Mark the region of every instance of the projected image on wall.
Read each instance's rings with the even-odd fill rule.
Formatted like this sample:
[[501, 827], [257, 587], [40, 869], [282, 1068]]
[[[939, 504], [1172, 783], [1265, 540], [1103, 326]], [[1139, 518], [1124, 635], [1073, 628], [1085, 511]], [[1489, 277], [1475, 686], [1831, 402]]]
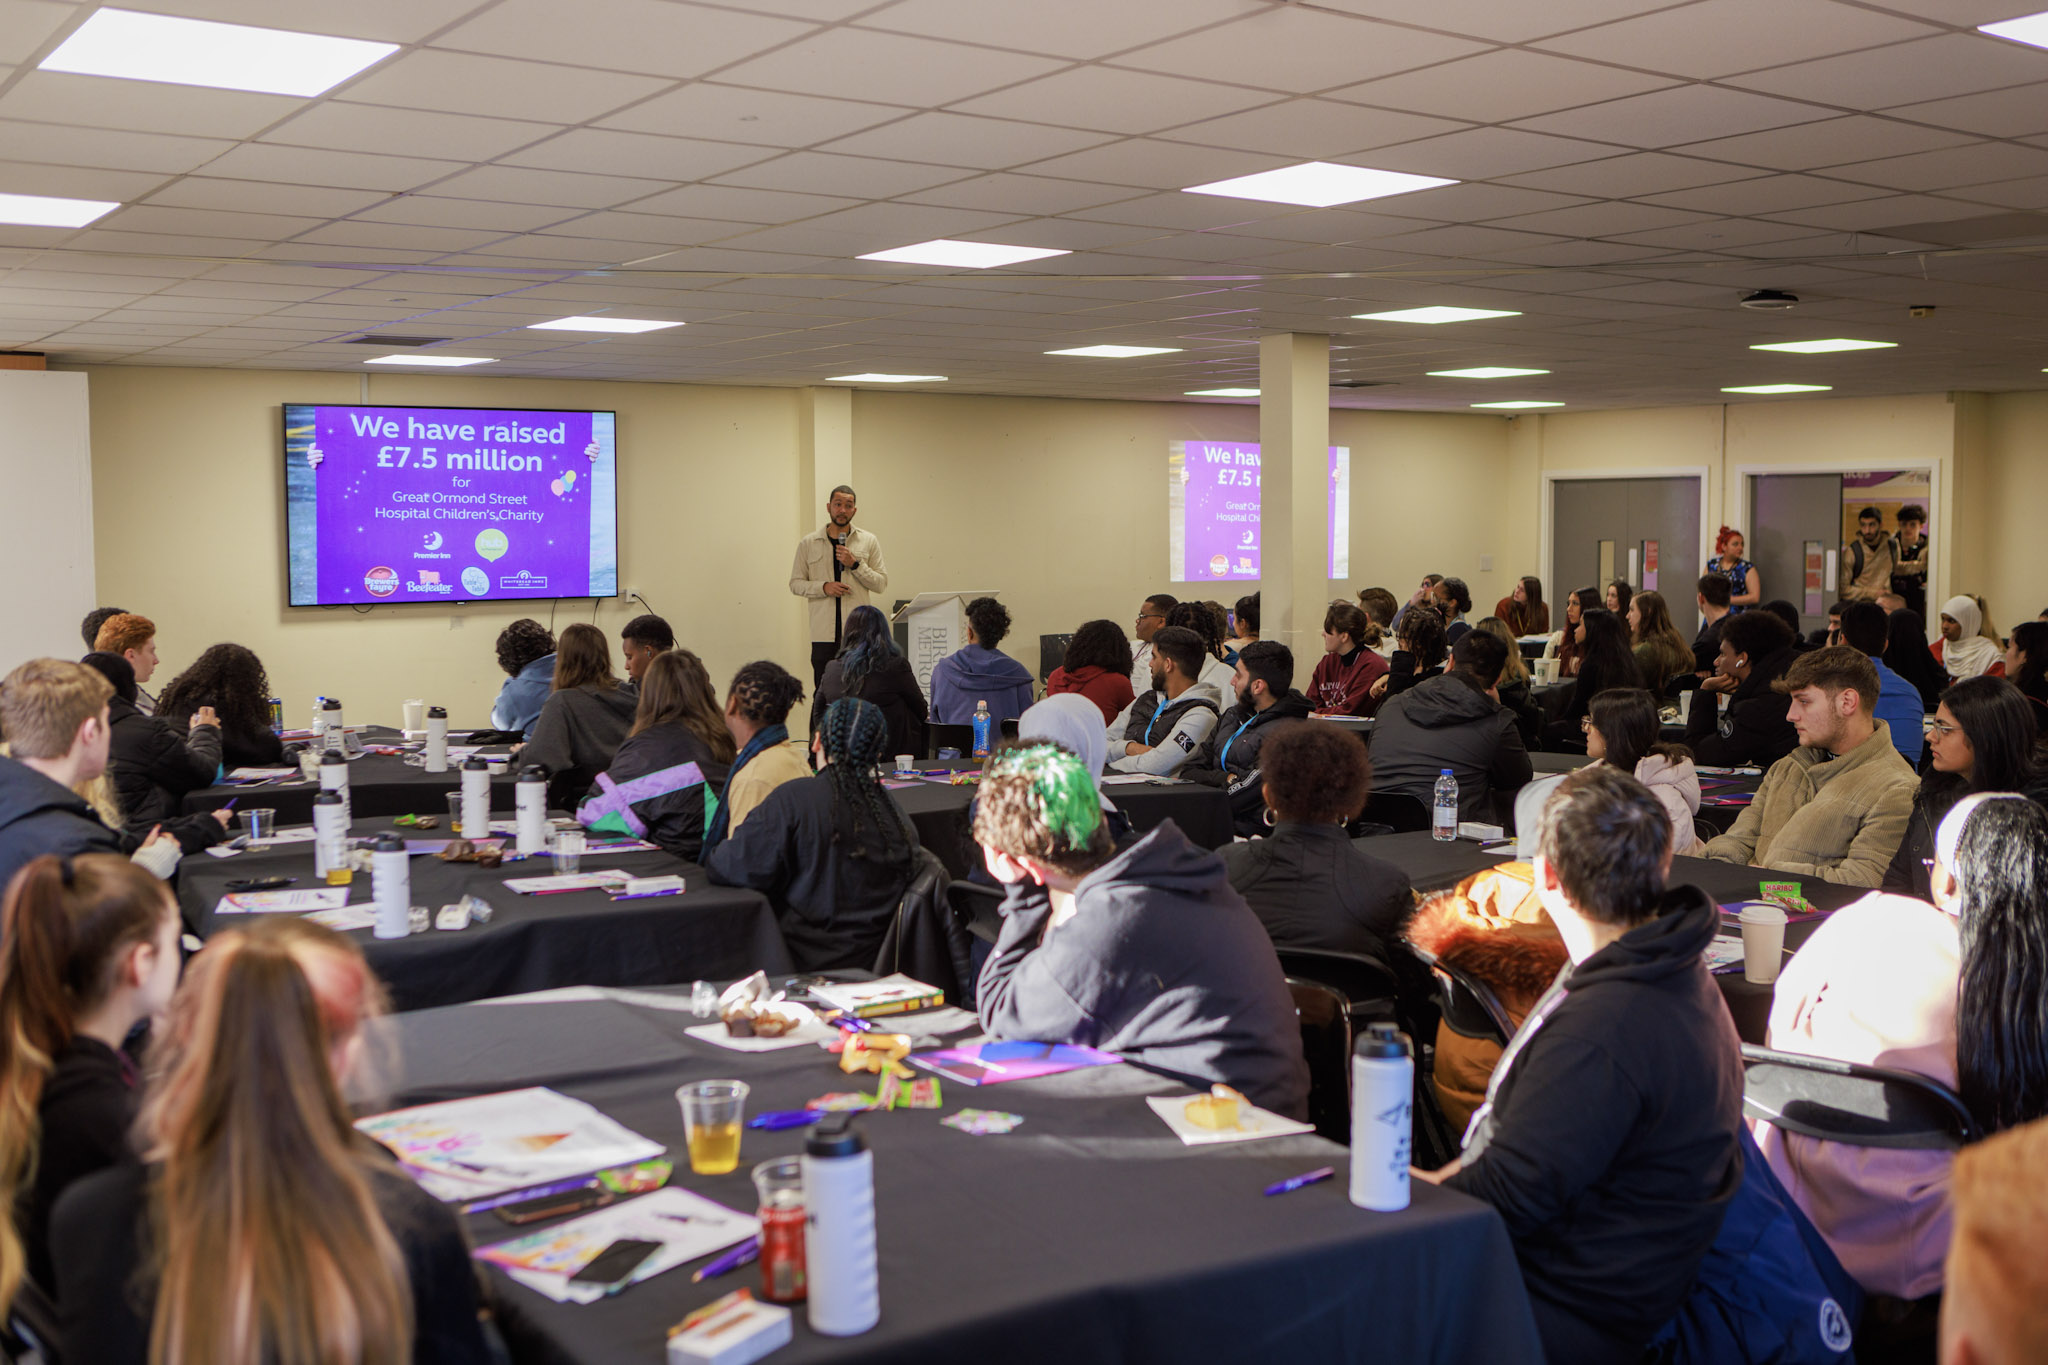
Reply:
[[[1261, 464], [1259, 443], [1207, 441], [1173, 441], [1168, 446], [1169, 573], [1173, 583], [1258, 580], [1261, 576]], [[1324, 524], [1330, 578], [1348, 577], [1349, 448], [1329, 448]]]

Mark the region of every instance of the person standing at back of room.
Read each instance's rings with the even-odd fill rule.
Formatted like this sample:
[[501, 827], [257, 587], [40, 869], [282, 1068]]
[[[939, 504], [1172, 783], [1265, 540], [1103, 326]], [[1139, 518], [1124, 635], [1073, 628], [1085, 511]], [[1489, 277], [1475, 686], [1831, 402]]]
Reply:
[[1897, 529], [1894, 539], [1896, 557], [1890, 581], [1891, 593], [1901, 599], [1903, 606], [1925, 619], [1927, 574], [1931, 557], [1926, 532], [1927, 515], [1925, 507], [1918, 504], [1908, 504], [1901, 507], [1896, 515]]
[[1881, 512], [1874, 506], [1867, 506], [1858, 513], [1858, 537], [1843, 546], [1840, 564], [1840, 598], [1844, 601], [1873, 601], [1891, 590], [1894, 571], [1897, 561], [1897, 546], [1883, 529]]
[[857, 607], [870, 604], [872, 595], [882, 593], [889, 583], [878, 539], [873, 533], [853, 525], [858, 503], [854, 489], [842, 484], [831, 491], [827, 506], [828, 521], [821, 529], [802, 538], [796, 548], [789, 584], [791, 594], [808, 599], [808, 607], [814, 687], [822, 678], [826, 666], [837, 653], [845, 615]]

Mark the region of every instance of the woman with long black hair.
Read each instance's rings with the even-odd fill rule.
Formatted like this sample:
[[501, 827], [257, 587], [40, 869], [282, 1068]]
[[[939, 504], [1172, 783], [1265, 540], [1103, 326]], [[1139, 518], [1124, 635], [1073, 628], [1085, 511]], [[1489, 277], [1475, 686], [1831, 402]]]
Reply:
[[2037, 727], [2044, 736], [2048, 736], [2048, 621], [2030, 621], [2014, 626], [2005, 658], [2007, 676], [2031, 704]]
[[1930, 876], [1926, 860], [1931, 857], [1938, 825], [1961, 798], [1980, 792], [2015, 792], [2048, 802], [2048, 777], [2036, 752], [2038, 740], [2031, 703], [2007, 680], [1981, 675], [1955, 684], [1942, 693], [1928, 737], [1929, 767], [1920, 782], [1907, 832], [1881, 883], [1883, 888], [1929, 898]]
[[825, 708], [811, 746], [823, 765], [815, 776], [778, 785], [725, 840], [706, 852], [703, 859], [713, 882], [759, 890], [771, 901], [797, 969], [870, 968], [916, 865], [917, 836], [908, 819], [880, 783], [878, 769], [887, 752], [888, 728], [879, 709], [861, 698], [844, 698]]
[[255, 652], [237, 643], [219, 643], [208, 648], [162, 692], [157, 701], [156, 714], [169, 722], [176, 733], [188, 731], [195, 715], [210, 705], [218, 719], [221, 733], [221, 763], [227, 768], [276, 766], [284, 762], [283, 742], [270, 726], [269, 699], [272, 690], [264, 667]]
[[1568, 678], [1576, 675], [1581, 655], [1580, 630], [1585, 612], [1602, 606], [1600, 595], [1596, 588], [1586, 587], [1571, 591], [1565, 599], [1561, 629], [1552, 637], [1549, 650], [1559, 662], [1558, 678]]
[[1608, 609], [1595, 607], [1584, 611], [1578, 631], [1578, 669], [1570, 699], [1560, 719], [1545, 728], [1544, 747], [1554, 751], [1583, 752], [1584, 734], [1581, 723], [1588, 714], [1592, 700], [1603, 692], [1617, 688], [1641, 689], [1644, 685], [1623, 618]]
[[827, 664], [816, 692], [811, 724], [814, 734], [829, 705], [841, 699], [856, 696], [879, 708], [887, 727], [886, 752], [890, 755], [905, 753], [920, 757], [925, 754], [929, 706], [912, 667], [894, 641], [885, 615], [873, 606], [861, 606], [847, 613], [838, 654]]

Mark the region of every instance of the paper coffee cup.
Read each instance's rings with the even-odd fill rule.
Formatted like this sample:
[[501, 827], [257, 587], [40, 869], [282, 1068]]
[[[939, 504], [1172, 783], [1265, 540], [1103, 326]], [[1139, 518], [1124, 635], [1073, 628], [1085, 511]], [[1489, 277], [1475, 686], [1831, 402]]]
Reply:
[[1678, 699], [1679, 720], [1681, 724], [1688, 723], [1693, 698], [1695, 694], [1693, 690], [1687, 690], [1680, 693]]
[[402, 702], [403, 714], [403, 728], [408, 731], [420, 731], [424, 729], [425, 721], [425, 702], [421, 699], [410, 699]]
[[1744, 905], [1739, 914], [1744, 947], [1745, 979], [1754, 984], [1772, 984], [1777, 978], [1781, 967], [1787, 914], [1782, 908], [1771, 904], [1752, 903]]
[[914, 756], [909, 754], [899, 754], [894, 756], [895, 769], [897, 773], [907, 775], [913, 771], [915, 760]]

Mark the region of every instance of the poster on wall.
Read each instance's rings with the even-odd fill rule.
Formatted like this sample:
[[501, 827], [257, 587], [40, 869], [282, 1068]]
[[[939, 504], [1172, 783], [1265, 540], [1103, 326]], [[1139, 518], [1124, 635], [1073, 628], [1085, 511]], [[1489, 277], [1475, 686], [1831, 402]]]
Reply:
[[[1258, 580], [1261, 575], [1261, 462], [1258, 442], [1174, 441], [1168, 447], [1169, 578], [1176, 583]], [[1331, 446], [1326, 474], [1325, 527], [1329, 578], [1348, 577], [1349, 449]]]

